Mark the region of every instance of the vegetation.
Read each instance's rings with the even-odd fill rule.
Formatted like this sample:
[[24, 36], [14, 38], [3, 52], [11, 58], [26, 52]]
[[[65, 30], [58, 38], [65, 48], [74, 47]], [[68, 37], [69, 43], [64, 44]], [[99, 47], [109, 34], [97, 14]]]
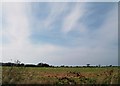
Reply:
[[[118, 67], [32, 67], [18, 66], [20, 67], [14, 66], [3, 66], [2, 69], [2, 80], [3, 84], [50, 84], [54, 85], [65, 84], [73, 85], [80, 84], [107, 84], [105, 85], [114, 84], [118, 84], [118, 83], [120, 79], [120, 73]], [[39, 65], [41, 65], [40, 63]]]
[[2, 67], [2, 83], [5, 84], [48, 84], [55, 85], [66, 84], [70, 85], [83, 84], [89, 84], [93, 85], [98, 84], [103, 84], [107, 85], [112, 84], [118, 84], [119, 81], [120, 83], [120, 71], [118, 67], [116, 66], [109, 65], [104, 67], [99, 65], [100, 66], [90, 66], [90, 64], [86, 64], [86, 66], [74, 66], [76, 67], [70, 66], [63, 66], [65, 65], [54, 67], [56, 66], [50, 66], [49, 64], [43, 63], [38, 63], [37, 65], [31, 64], [24, 64], [22, 63], [18, 60], [16, 60], [15, 63], [9, 63], [11, 62], [5, 63], [0, 63], [0, 64]]

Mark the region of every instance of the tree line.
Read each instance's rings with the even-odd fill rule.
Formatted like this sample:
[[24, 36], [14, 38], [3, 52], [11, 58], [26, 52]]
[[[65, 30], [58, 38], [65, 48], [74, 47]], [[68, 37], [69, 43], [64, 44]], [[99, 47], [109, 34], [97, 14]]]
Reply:
[[38, 63], [37, 65], [33, 64], [29, 64], [19, 63], [13, 63], [10, 62], [6, 63], [0, 63], [0, 66], [11, 66], [24, 67], [52, 67], [48, 64], [44, 63]]
[[33, 64], [26, 64], [22, 63], [18, 60], [14, 63], [11, 62], [3, 63], [1, 61], [0, 66], [10, 66], [23, 67], [114, 67], [112, 65], [104, 66], [99, 65], [97, 66], [98, 65], [94, 66], [89, 65], [91, 64], [86, 64], [86, 66], [67, 66], [63, 65], [59, 66], [53, 66], [46, 63], [38, 63], [37, 65]]

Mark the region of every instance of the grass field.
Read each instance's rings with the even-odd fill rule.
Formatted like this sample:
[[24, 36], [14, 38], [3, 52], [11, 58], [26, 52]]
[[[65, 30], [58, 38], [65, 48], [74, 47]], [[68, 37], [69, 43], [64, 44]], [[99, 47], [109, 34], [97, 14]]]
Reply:
[[118, 74], [118, 67], [109, 67], [97, 68], [99, 67], [90, 68], [86, 67], [85, 69], [84, 67], [78, 68], [69, 68], [61, 67], [57, 68], [49, 67], [3, 67], [2, 70], [2, 83], [5, 84], [53, 84], [57, 85], [62, 84], [118, 84], [118, 81], [120, 77], [120, 74]]

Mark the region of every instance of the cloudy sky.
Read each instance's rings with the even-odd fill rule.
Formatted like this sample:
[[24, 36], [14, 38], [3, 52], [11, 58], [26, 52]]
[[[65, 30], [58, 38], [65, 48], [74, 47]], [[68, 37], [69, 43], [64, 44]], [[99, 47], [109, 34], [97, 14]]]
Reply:
[[34, 63], [36, 64], [40, 62], [47, 63], [53, 65], [86, 65], [88, 62], [92, 65], [99, 65], [97, 64], [106, 65], [117, 65], [118, 63], [118, 20], [117, 22], [118, 16], [118, 3], [116, 2], [73, 2], [75, 3], [69, 2], [15, 2], [7, 2], [2, 4], [2, 28], [2, 32], [0, 35], [2, 39], [2, 52], [2, 61], [5, 62], [17, 60], [17, 59], [24, 63]]

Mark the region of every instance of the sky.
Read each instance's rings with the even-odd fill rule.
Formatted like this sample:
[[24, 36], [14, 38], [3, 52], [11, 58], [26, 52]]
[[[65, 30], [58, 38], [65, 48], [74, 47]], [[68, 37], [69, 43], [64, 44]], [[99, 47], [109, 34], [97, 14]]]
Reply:
[[50, 64], [51, 65], [87, 65], [85, 64], [97, 65], [101, 64], [102, 65], [118, 65], [118, 10], [118, 3], [116, 2], [5, 2], [3, 3], [2, 4], [2, 15], [0, 15], [0, 18], [2, 18], [2, 22], [1, 26], [2, 26], [0, 35], [1, 43], [0, 47], [2, 47], [1, 51], [2, 53], [2, 61], [5, 62], [14, 62], [15, 60], [19, 60], [24, 63], [32, 63], [36, 64], [41, 62]]

